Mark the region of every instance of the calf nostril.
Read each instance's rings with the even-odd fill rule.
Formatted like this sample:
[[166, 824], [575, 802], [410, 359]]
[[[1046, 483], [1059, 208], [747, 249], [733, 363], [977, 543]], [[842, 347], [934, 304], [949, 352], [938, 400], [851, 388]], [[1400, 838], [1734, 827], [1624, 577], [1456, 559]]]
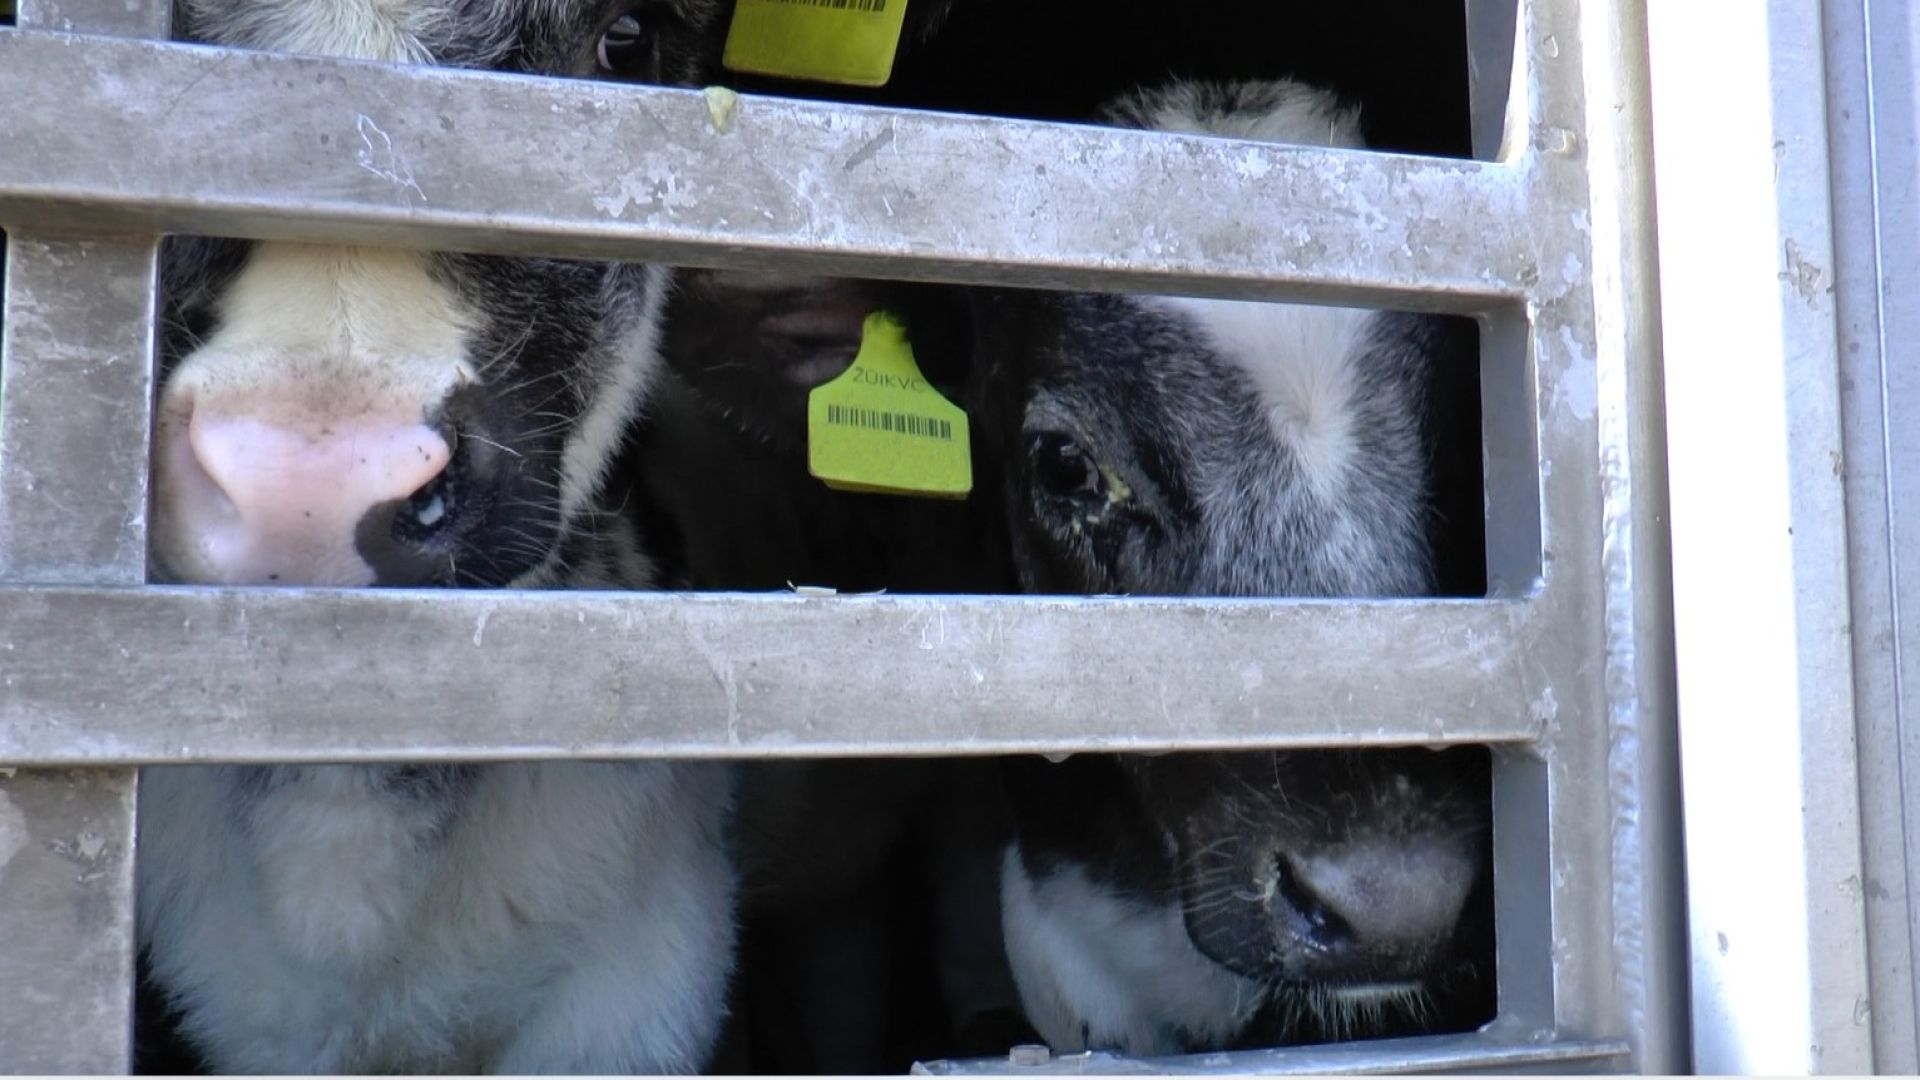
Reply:
[[1276, 902], [1284, 905], [1298, 921], [1302, 941], [1311, 947], [1324, 951], [1335, 949], [1351, 942], [1354, 938], [1353, 927], [1308, 885], [1285, 854], [1276, 854], [1275, 859], [1276, 888], [1275, 895]]
[[436, 530], [447, 520], [449, 510], [450, 488], [445, 471], [427, 485], [414, 493], [407, 502], [407, 522], [423, 530]]
[[463, 481], [467, 474], [465, 443], [457, 430], [445, 430], [443, 439], [447, 451], [437, 472], [426, 478], [424, 483], [392, 509], [392, 535], [394, 540], [413, 547], [430, 547], [456, 527], [463, 515], [461, 494], [466, 488]]

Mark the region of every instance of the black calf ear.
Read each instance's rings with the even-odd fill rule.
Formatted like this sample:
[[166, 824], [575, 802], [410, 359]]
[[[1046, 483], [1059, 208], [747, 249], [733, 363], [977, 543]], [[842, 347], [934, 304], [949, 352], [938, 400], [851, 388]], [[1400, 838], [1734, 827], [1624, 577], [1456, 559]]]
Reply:
[[964, 291], [953, 286], [765, 273], [684, 269], [675, 272], [662, 329], [660, 350], [665, 364], [696, 398], [749, 435], [790, 449], [804, 445], [808, 393], [844, 372], [859, 352], [867, 315], [889, 310], [904, 322], [921, 372], [952, 399], [959, 401], [973, 366], [973, 334]]
[[663, 361], [697, 399], [750, 435], [780, 444], [803, 444], [807, 395], [812, 388], [841, 374], [858, 353], [863, 319], [876, 303], [869, 283], [844, 279], [728, 271], [678, 270], [662, 324], [660, 350]]
[[968, 292], [971, 340], [964, 401], [969, 411], [993, 418], [992, 426], [1010, 438], [1018, 435], [1027, 397], [1041, 377], [1046, 355], [1057, 339], [1063, 311], [1062, 294], [1029, 290], [975, 289]]
[[870, 295], [877, 307], [891, 312], [904, 323], [917, 365], [923, 374], [951, 399], [965, 406], [964, 397], [975, 362], [975, 327], [970, 311], [969, 291], [966, 287], [908, 282], [872, 282]]

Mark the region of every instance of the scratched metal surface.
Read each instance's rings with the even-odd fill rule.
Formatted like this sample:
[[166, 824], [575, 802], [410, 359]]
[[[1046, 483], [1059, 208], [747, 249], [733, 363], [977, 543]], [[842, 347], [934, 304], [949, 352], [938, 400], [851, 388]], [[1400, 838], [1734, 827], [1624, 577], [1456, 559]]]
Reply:
[[1361, 605], [1000, 598], [760, 597], [397, 591], [14, 589], [0, 597], [0, 761], [138, 762], [878, 753], [1345, 743], [1504, 741], [1538, 738], [1572, 687], [1552, 683], [1528, 650], [1540, 646], [1526, 603], [1386, 602]]
[[[744, 96], [727, 122], [717, 123], [700, 93], [118, 41], [0, 33], [0, 60], [10, 106], [0, 117], [0, 145], [34, 145], [36, 154], [0, 156], [0, 221], [115, 223], [176, 232], [444, 247], [756, 268], [777, 265], [834, 273], [1032, 285], [1364, 299], [1469, 310], [1534, 289], [1577, 288], [1577, 264], [1544, 253], [1566, 248], [1566, 215], [1544, 213], [1564, 171], [1478, 162], [1383, 156]], [[273, 101], [274, 123], [235, 123]], [[516, 153], [501, 153], [500, 132], [513, 131]]]
[[12, 1073], [114, 1073], [128, 1070], [133, 966], [132, 920], [134, 774], [132, 770], [89, 769], [72, 771], [0, 768], [0, 971], [0, 1071]]
[[1912, 361], [1912, 343], [1920, 338], [1920, 293], [1912, 282], [1920, 233], [1920, 191], [1910, 179], [1920, 173], [1920, 103], [1913, 94], [1920, 53], [1920, 9], [1910, 0], [1830, 0], [1823, 6], [1832, 165], [1836, 304], [1845, 479], [1854, 693], [1860, 768], [1863, 875], [1874, 1070], [1881, 1073], [1920, 1073], [1920, 972], [1913, 963], [1920, 932], [1920, 741], [1912, 737], [1920, 720], [1920, 463], [1920, 366]]
[[[1624, 1038], [1633, 1068], [1671, 1070], [1685, 1064], [1670, 1017], [1682, 1008], [1666, 941], [1674, 882], [1656, 874], [1672, 814], [1655, 797], [1672, 715], [1661, 685], [1665, 579], [1645, 574], [1659, 526], [1657, 446], [1649, 446], [1650, 357], [1632, 285], [1647, 281], [1645, 253], [1617, 222], [1648, 220], [1632, 49], [1640, 7], [1526, 0], [1518, 16], [1519, 53], [1507, 109], [1479, 102], [1476, 142], [1494, 161], [1441, 161], [748, 99], [717, 120], [700, 95], [0, 31], [0, 146], [31, 140], [35, 155], [0, 154], [0, 225], [209, 232], [951, 280], [1380, 303], [1481, 313], [1485, 317], [1491, 601], [1347, 604], [363, 593], [11, 585], [0, 589], [0, 759], [25, 763], [660, 754], [980, 753], [998, 749], [1503, 740], [1495, 797], [1502, 1031], [1517, 1039]], [[1498, 65], [1502, 21], [1477, 0], [1478, 54]], [[119, 478], [126, 454], [103, 443], [81, 461]], [[276, 124], [234, 124], [272, 101]], [[123, 311], [125, 341], [151, 331]]]
[[[0, 591], [23, 580], [134, 586], [145, 579], [146, 458], [154, 316], [152, 289], [156, 238], [92, 236], [84, 240], [15, 227], [8, 238], [7, 289], [0, 312]], [[120, 1073], [130, 1069], [135, 945], [133, 898], [136, 771], [128, 768], [32, 769], [0, 768], [0, 1061], [0, 1071], [12, 1073]], [[167, 0], [23, 0], [17, 13], [21, 27], [85, 27], [112, 34], [165, 35], [171, 18]]]
[[146, 579], [147, 451], [152, 410], [153, 296], [157, 243], [154, 239], [73, 238], [16, 230], [9, 235], [8, 288], [0, 330], [0, 458], [0, 581], [138, 585]]
[[1187, 1075], [1383, 1075], [1398, 1074], [1602, 1072], [1617, 1068], [1630, 1049], [1624, 1041], [1567, 1040], [1517, 1044], [1483, 1033], [1463, 1035], [1226, 1052], [1140, 1059], [1100, 1051], [1054, 1056], [1023, 1046], [1004, 1057], [925, 1062], [914, 1066], [914, 1074], [934, 1076]]
[[[1827, 97], [1826, 54], [1848, 38], [1837, 6], [1770, 4], [1728, 8], [1707, 19], [1697, 6], [1652, 4], [1648, 21], [1660, 224], [1660, 274], [1672, 505], [1673, 602], [1683, 781], [1694, 1064], [1713, 1073], [1873, 1072], [1874, 1022], [1862, 844], [1861, 721], [1873, 719], [1856, 708], [1855, 636], [1882, 633], [1885, 627], [1857, 623], [1850, 593], [1849, 503], [1873, 491], [1871, 480], [1849, 491], [1843, 399], [1852, 378], [1878, 382], [1878, 371], [1843, 362], [1836, 234], [1860, 208], [1836, 216], [1836, 197], [1871, 198], [1868, 184], [1836, 192], [1831, 122], [1854, 110], [1911, 108], [1911, 58], [1887, 69], [1898, 73], [1891, 98]], [[1873, 269], [1849, 268], [1850, 295], [1873, 305], [1879, 276], [1900, 277], [1905, 263], [1897, 257]], [[1703, 34], [1724, 54], [1711, 81], [1697, 78]], [[1884, 9], [1910, 35], [1914, 10]], [[1910, 155], [1897, 184], [1912, 190]]]

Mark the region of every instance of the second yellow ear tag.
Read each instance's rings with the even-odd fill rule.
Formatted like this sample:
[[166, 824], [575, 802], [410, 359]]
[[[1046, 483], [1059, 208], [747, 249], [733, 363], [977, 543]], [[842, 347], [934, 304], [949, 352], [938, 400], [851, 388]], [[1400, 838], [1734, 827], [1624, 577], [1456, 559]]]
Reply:
[[971, 490], [970, 433], [966, 413], [943, 397], [922, 375], [914, 359], [901, 322], [882, 311], [865, 319], [860, 350], [852, 365], [838, 377], [811, 390], [808, 401], [809, 472], [832, 488], [851, 491], [962, 498]]
[[885, 85], [891, 74], [908, 0], [738, 0], [721, 60], [728, 70], [779, 77], [877, 87]]

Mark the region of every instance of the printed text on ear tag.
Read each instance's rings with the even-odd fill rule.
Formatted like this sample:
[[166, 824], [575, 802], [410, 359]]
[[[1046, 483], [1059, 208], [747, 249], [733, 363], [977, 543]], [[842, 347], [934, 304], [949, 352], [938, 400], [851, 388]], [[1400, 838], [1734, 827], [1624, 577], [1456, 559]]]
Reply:
[[901, 322], [878, 311], [866, 317], [860, 350], [852, 365], [837, 378], [812, 390], [808, 400], [809, 472], [832, 488], [851, 491], [961, 498], [970, 491], [972, 482], [968, 419], [964, 411], [944, 398], [923, 376], [915, 362]]
[[884, 86], [891, 74], [908, 0], [738, 0], [724, 49], [722, 61], [728, 70], [787, 78], [865, 86]]

